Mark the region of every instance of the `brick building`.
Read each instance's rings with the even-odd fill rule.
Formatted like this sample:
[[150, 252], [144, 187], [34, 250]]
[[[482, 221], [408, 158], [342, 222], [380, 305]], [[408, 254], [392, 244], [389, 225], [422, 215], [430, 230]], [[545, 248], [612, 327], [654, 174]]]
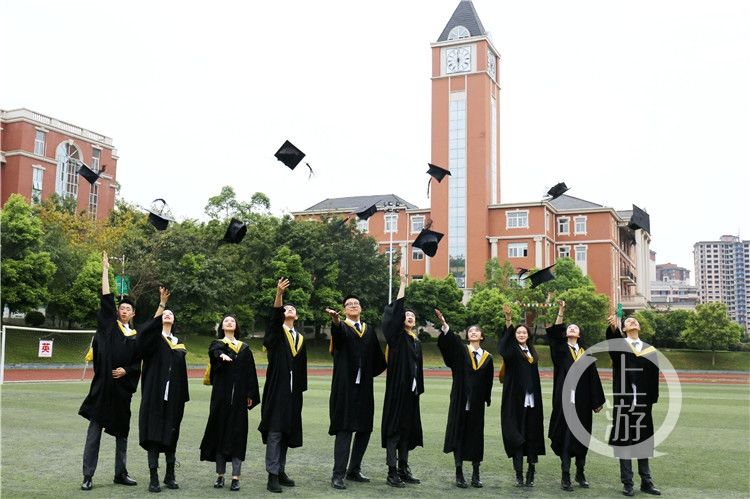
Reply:
[[[329, 199], [294, 214], [297, 218], [311, 218], [334, 214], [345, 214], [377, 203], [381, 210], [359, 227], [375, 238], [384, 252], [392, 243], [409, 275], [443, 277], [451, 273], [468, 296], [474, 284], [483, 280], [485, 263], [494, 256], [517, 267], [543, 267], [553, 264], [558, 257], [572, 257], [584, 273], [591, 277], [598, 291], [607, 295], [612, 303], [621, 303], [626, 310], [644, 309], [650, 294], [650, 234], [645, 230], [628, 227], [632, 211], [620, 211], [588, 201], [565, 195], [554, 200], [504, 204], [500, 198], [500, 91], [499, 78], [500, 56], [488, 36], [471, 1], [461, 0], [436, 42], [431, 44], [432, 118], [431, 163], [447, 168], [452, 174], [440, 183], [431, 180], [431, 208], [420, 208], [392, 194]], [[411, 245], [427, 219], [433, 220], [432, 229], [445, 234], [435, 257], [429, 258]]]
[[[99, 219], [106, 218], [114, 206], [116, 190], [117, 152], [110, 138], [75, 125], [22, 108], [11, 110], [0, 110], [0, 203], [4, 204], [13, 192], [21, 194], [34, 205], [56, 193], [63, 197], [71, 197], [77, 200], [77, 212], [86, 212]], [[81, 162], [98, 172], [106, 165], [106, 170], [93, 186], [76, 173]]]

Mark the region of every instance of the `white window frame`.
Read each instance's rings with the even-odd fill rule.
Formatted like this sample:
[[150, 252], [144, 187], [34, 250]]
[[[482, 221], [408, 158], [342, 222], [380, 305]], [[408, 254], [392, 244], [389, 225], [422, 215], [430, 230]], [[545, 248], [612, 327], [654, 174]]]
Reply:
[[571, 249], [569, 245], [563, 245], [558, 247], [558, 253], [557, 257], [560, 258], [570, 258], [571, 253], [570, 250]]
[[369, 220], [357, 220], [356, 225], [357, 230], [358, 230], [362, 233], [369, 233]]
[[521, 258], [528, 257], [528, 243], [508, 243], [508, 258]]
[[388, 213], [384, 215], [384, 228], [386, 234], [393, 233], [398, 233], [398, 213]]
[[[574, 260], [576, 264], [581, 270], [584, 275], [587, 275], [587, 259], [588, 261], [587, 252], [587, 245], [576, 245], [574, 248], [574, 253], [575, 257]], [[579, 255], [583, 254], [583, 259], [579, 259]]]
[[[529, 228], [529, 223], [528, 218], [529, 214], [528, 210], [516, 210], [512, 211], [506, 211], [506, 229], [521, 228]], [[525, 224], [521, 225], [521, 221], [522, 215], [525, 219]]]
[[[46, 147], [46, 132], [43, 130], [38, 130], [37, 128], [36, 132], [34, 146], [34, 154], [40, 156], [44, 156]], [[40, 133], [41, 135], [41, 142], [39, 138]]]
[[[425, 215], [414, 215], [410, 217], [410, 231], [412, 234], [421, 232], [424, 227]], [[418, 228], [415, 228], [415, 222], [418, 222]]]
[[102, 150], [98, 148], [94, 147], [92, 150], [92, 154], [91, 169], [95, 172], [99, 172], [101, 164], [101, 156]]
[[[557, 221], [557, 233], [560, 235], [566, 235], [570, 234], [570, 217], [559, 217]], [[562, 226], [563, 222], [564, 222], [566, 230], [564, 231], [562, 230]]]
[[45, 169], [39, 165], [32, 165], [32, 180], [31, 203], [34, 204], [40, 204], [42, 199], [43, 185], [44, 173]]
[[[587, 232], [587, 216], [575, 216], [573, 220], [574, 220], [574, 234], [579, 235], [585, 235]], [[578, 227], [579, 223], [583, 223], [583, 230], [579, 232]]]
[[412, 260], [415, 261], [419, 261], [424, 260], [425, 256], [424, 252], [419, 248], [413, 247], [412, 248]]
[[98, 182], [90, 185], [90, 189], [88, 199], [88, 204], [87, 206], [89, 214], [93, 220], [95, 219], [97, 214], [98, 209], [99, 193], [98, 194], [99, 186]]

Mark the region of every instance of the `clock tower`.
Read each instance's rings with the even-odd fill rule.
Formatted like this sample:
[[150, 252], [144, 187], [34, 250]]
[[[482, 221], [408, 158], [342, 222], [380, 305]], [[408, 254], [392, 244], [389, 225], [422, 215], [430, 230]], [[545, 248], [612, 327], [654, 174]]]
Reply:
[[439, 276], [453, 274], [461, 288], [472, 288], [475, 283], [484, 280], [484, 263], [491, 257], [487, 235], [489, 231], [489, 206], [500, 203], [499, 126], [499, 56], [481, 22], [471, 0], [461, 0], [436, 42], [432, 44], [432, 128], [431, 163], [449, 169], [452, 175], [441, 183], [431, 182], [431, 215], [434, 221], [433, 229], [446, 234], [448, 251], [441, 251], [431, 260], [429, 274]]

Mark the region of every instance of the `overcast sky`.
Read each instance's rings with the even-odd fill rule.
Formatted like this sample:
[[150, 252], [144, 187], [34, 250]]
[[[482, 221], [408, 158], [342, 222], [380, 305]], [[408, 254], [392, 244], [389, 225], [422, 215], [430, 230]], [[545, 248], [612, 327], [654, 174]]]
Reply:
[[[274, 213], [299, 211], [329, 197], [393, 193], [426, 208], [426, 164], [430, 159], [430, 49], [458, 4], [458, 0], [382, 0], [378, 1], [284, 0], [253, 2], [58, 1], [2, 0], [0, 109], [25, 107], [112, 137], [119, 154], [118, 175], [124, 199], [147, 206], [156, 196], [165, 198], [178, 219], [203, 217], [205, 202], [225, 185], [232, 185], [243, 200], [260, 190], [270, 196]], [[672, 262], [693, 269], [692, 244], [734, 233], [750, 239], [750, 48], [750, 2], [714, 0], [584, 1], [474, 0], [475, 9], [501, 55], [501, 202], [536, 201], [556, 182], [566, 181], [571, 195], [618, 209], [629, 209], [633, 202], [651, 214], [652, 242], [659, 263]], [[290, 172], [272, 156], [286, 138], [301, 147], [317, 174], [308, 180], [305, 167]]]

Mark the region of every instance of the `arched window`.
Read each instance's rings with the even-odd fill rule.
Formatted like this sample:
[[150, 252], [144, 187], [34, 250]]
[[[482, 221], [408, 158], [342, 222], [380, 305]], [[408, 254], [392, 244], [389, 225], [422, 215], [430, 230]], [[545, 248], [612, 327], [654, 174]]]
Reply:
[[451, 29], [448, 35], [448, 40], [453, 40], [465, 38], [469, 38], [471, 36], [469, 31], [465, 26], [459, 25]]
[[80, 150], [71, 142], [64, 142], [59, 144], [56, 150], [57, 175], [56, 182], [56, 193], [63, 197], [77, 197], [78, 177], [77, 171], [80, 166], [82, 156]]

